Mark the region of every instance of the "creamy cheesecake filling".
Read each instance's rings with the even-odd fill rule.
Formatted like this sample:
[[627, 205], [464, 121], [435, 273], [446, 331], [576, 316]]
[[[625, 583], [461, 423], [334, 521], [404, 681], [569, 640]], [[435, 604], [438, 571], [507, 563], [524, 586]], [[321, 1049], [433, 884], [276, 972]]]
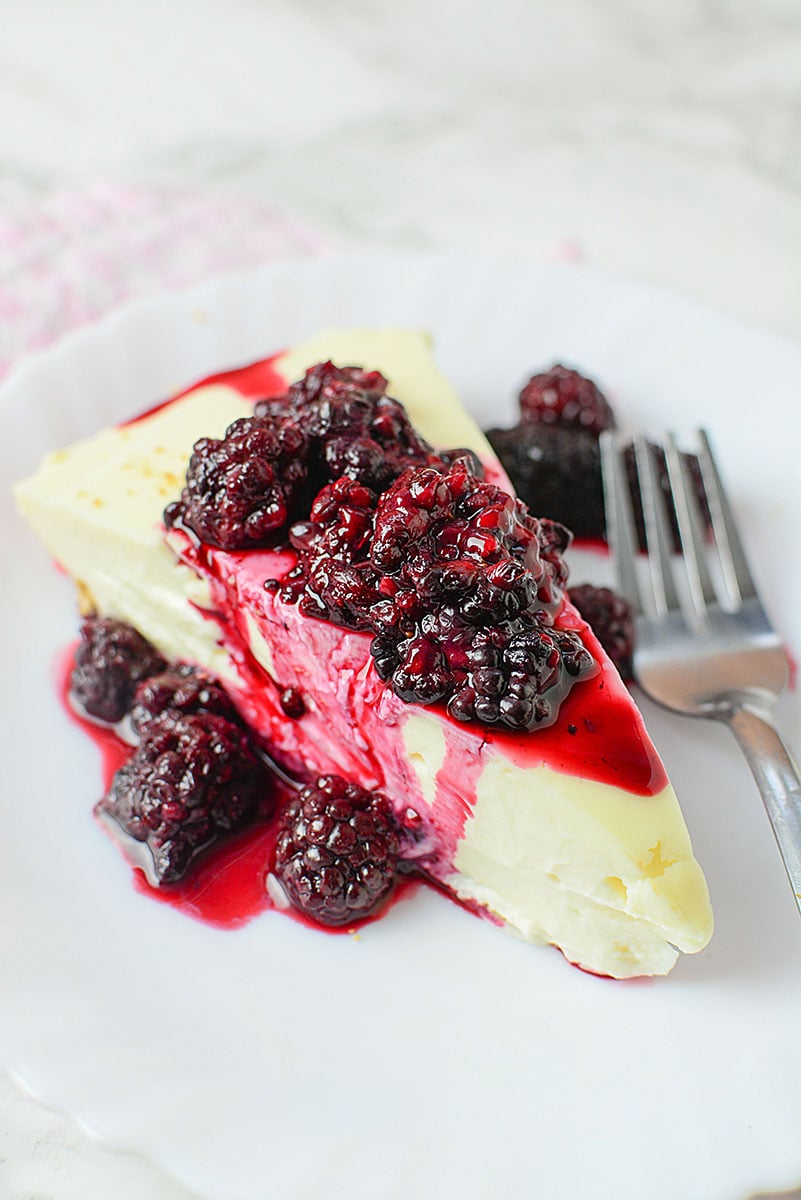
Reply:
[[[589, 631], [568, 606], [561, 620], [574, 623], [604, 668], [596, 679], [577, 685], [563, 706], [557, 728], [519, 736], [457, 723], [435, 710], [405, 705], [377, 677], [369, 657], [369, 637], [307, 618], [263, 589], [263, 580], [281, 573], [275, 552], [207, 552], [202, 563], [178, 532], [169, 539], [194, 567], [178, 563], [163, 541], [160, 512], [179, 491], [193, 442], [198, 436], [221, 436], [229, 422], [252, 411], [250, 398], [267, 394], [263, 375], [233, 375], [250, 400], [223, 382], [201, 387], [145, 418], [51, 457], [37, 476], [18, 487], [19, 504], [54, 556], [91, 595], [99, 612], [132, 623], [167, 656], [201, 664], [224, 680], [252, 725], [272, 740], [289, 766], [312, 771], [338, 771], [419, 811], [430, 837], [420, 844], [427, 868], [458, 895], [488, 910], [528, 941], [556, 943], [571, 961], [616, 976], [669, 971], [678, 948], [691, 952], [704, 946], [713, 928], [705, 884], [694, 858], [680, 810], [634, 705]], [[272, 360], [269, 379], [275, 395], [313, 363], [329, 358], [382, 371], [422, 435], [436, 445], [464, 445], [476, 451], [499, 482], [505, 480], [486, 442], [430, 359], [428, 340], [418, 334], [357, 332], [329, 335]], [[278, 685], [299, 687], [307, 701], [307, 714], [290, 722], [280, 708]]]

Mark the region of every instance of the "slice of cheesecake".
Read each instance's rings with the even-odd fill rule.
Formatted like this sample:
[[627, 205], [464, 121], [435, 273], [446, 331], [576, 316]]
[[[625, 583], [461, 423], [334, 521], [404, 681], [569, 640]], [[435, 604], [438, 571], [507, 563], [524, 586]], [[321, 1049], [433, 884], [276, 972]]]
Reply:
[[[572, 963], [615, 977], [669, 972], [679, 951], [696, 952], [708, 942], [713, 927], [708, 894], [674, 793], [629, 694], [591, 632], [569, 603], [558, 616], [559, 628], [576, 630], [600, 669], [573, 686], [549, 727], [522, 733], [452, 720], [441, 707], [405, 703], [378, 676], [370, 650], [371, 636], [310, 617], [263, 584], [284, 574], [295, 562], [292, 552], [257, 549], [237, 552], [201, 547], [178, 527], [165, 534], [161, 511], [180, 492], [193, 443], [200, 437], [219, 437], [236, 418], [251, 415], [254, 398], [279, 395], [312, 364], [327, 360], [380, 370], [421, 434], [436, 447], [466, 446], [479, 456], [490, 479], [509, 487], [490, 447], [432, 361], [427, 337], [412, 332], [334, 332], [243, 371], [216, 377], [133, 423], [110, 430], [47, 459], [36, 475], [17, 486], [19, 506], [55, 558], [74, 578], [87, 607], [130, 623], [169, 658], [200, 664], [222, 679], [245, 717], [287, 768], [307, 774], [338, 773], [383, 792], [398, 810], [420, 816], [420, 862], [443, 886], [530, 942], [556, 944]], [[302, 693], [306, 710], [301, 719], [289, 719], [280, 705], [281, 691], [290, 687]]]

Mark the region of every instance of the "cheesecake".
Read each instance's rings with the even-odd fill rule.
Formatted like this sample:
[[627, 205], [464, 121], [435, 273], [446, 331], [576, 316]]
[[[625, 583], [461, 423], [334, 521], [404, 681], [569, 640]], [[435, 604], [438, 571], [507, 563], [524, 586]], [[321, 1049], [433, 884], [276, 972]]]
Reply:
[[[693, 953], [705, 947], [713, 928], [708, 893], [673, 789], [631, 697], [594, 635], [566, 597], [560, 526], [519, 515], [508, 480], [488, 443], [434, 362], [428, 337], [415, 331], [352, 331], [329, 333], [245, 369], [217, 375], [143, 416], [54, 454], [15, 490], [19, 507], [59, 565], [75, 580], [83, 608], [134, 627], [165, 659], [197, 666], [223, 685], [241, 717], [285, 771], [301, 780], [335, 775], [383, 796], [414, 836], [413, 854], [419, 871], [462, 902], [529, 943], [556, 945], [571, 963], [614, 978], [668, 973], [680, 952]], [[283, 489], [257, 512], [249, 512], [238, 544], [221, 532], [222, 508], [199, 526], [187, 468], [233, 425], [249, 432], [254, 410], [274, 418], [289, 390], [319, 363], [359, 372], [359, 387], [382, 389], [403, 407], [413, 430], [395, 475], [377, 497], [359, 482], [360, 463], [348, 447], [325, 448], [336, 469], [288, 538], [269, 535], [304, 485], [292, 463], [292, 436], [275, 459]], [[463, 612], [484, 602], [462, 582], [437, 617], [418, 616], [432, 578], [457, 586], [441, 565], [414, 576], [423, 543], [414, 531], [429, 516], [446, 492], [463, 511], [478, 512], [478, 529], [443, 517], [436, 523], [438, 552], [468, 560], [468, 574], [497, 600], [529, 588], [503, 621], [516, 640], [502, 642], [482, 615], [465, 624]], [[352, 555], [332, 600], [331, 544], [343, 535], [343, 514], [374, 523], [373, 559], [385, 565], [377, 571]], [[497, 678], [498, 646], [528, 653], [535, 633], [549, 654], [536, 662], [538, 686], [514, 692]], [[496, 547], [499, 521], [525, 569], [482, 565], [482, 546]], [[466, 686], [457, 663], [467, 637], [467, 655], [485, 654], [469, 679], [486, 682], [486, 693]], [[373, 589], [360, 607], [340, 598], [342, 578]], [[414, 615], [416, 636], [378, 622], [396, 620], [399, 610]], [[339, 456], [356, 467], [343, 485]], [[420, 457], [419, 445], [435, 449], [430, 462]]]

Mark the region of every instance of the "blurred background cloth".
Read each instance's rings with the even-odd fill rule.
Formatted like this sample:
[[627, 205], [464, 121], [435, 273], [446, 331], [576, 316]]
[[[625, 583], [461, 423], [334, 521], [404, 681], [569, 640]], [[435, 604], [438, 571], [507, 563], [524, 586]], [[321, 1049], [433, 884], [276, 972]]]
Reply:
[[166, 288], [188, 286], [218, 272], [248, 267], [271, 258], [320, 251], [330, 243], [299, 222], [278, 216], [268, 205], [254, 198], [227, 196], [172, 187], [150, 188], [97, 183], [80, 190], [59, 190], [31, 203], [12, 202], [0, 207], [0, 376], [21, 356], [98, 317], [124, 301]]
[[[340, 242], [333, 233], [325, 235], [307, 223], [281, 215], [259, 198], [212, 189], [198, 189], [166, 185], [147, 187], [95, 181], [80, 189], [58, 190], [32, 202], [0, 203], [0, 378], [17, 359], [98, 318], [124, 302], [165, 289], [187, 287], [218, 273], [248, 268], [265, 261], [337, 250]], [[582, 256], [577, 243], [569, 238], [539, 247], [538, 258], [574, 260]]]

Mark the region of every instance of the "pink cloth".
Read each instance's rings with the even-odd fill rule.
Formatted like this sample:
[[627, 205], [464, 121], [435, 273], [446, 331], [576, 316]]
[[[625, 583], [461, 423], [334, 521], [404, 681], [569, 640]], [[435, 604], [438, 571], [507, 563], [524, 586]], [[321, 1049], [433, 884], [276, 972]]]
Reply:
[[40, 203], [0, 207], [0, 377], [25, 354], [98, 317], [125, 300], [167, 288], [191, 285], [217, 273], [280, 257], [295, 257], [324, 250], [329, 244], [311, 230], [279, 215], [260, 200], [220, 193], [96, 184], [84, 191], [56, 192]]

